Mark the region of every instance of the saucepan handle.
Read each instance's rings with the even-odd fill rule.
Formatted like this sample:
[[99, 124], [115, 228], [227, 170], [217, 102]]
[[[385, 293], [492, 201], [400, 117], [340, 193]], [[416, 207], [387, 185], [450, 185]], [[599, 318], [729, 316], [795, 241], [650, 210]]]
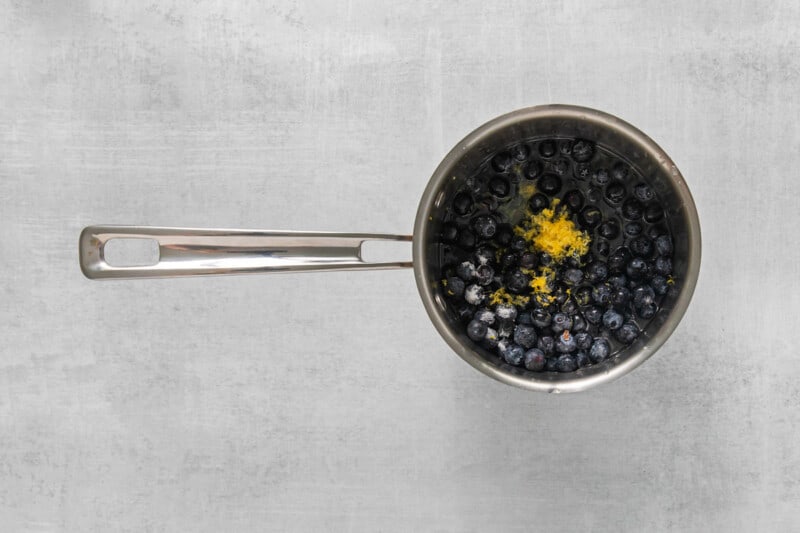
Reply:
[[[224, 229], [207, 229], [167, 227], [98, 225], [86, 227], [81, 233], [79, 241], [79, 255], [81, 270], [89, 279], [134, 279], [278, 272], [301, 272], [341, 270], [392, 269], [411, 267], [412, 261], [382, 262], [367, 262], [362, 259], [362, 244], [367, 241], [412, 241], [412, 236], [382, 234]], [[149, 239], [158, 243], [158, 260], [154, 264], [131, 266], [113, 266], [106, 261], [104, 250], [109, 240], [118, 239]]]

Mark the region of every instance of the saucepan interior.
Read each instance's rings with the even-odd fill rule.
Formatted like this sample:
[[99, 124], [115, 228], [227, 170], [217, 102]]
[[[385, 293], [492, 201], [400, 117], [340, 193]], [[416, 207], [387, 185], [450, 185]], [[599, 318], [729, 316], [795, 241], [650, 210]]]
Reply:
[[[683, 178], [671, 159], [647, 136], [629, 124], [611, 115], [587, 108], [561, 105], [550, 105], [523, 109], [498, 117], [475, 130], [455, 146], [434, 172], [423, 195], [415, 222], [413, 248], [414, 267], [417, 286], [427, 312], [439, 333], [454, 351], [472, 366], [485, 374], [508, 384], [532, 390], [552, 392], [570, 392], [583, 390], [623, 375], [644, 362], [665, 342], [682, 318], [691, 298], [698, 277], [700, 261], [700, 228], [694, 202]], [[600, 364], [571, 373], [533, 372], [509, 365], [496, 355], [472, 343], [454, 313], [448, 310], [440, 283], [442, 254], [439, 237], [447, 206], [465, 180], [493, 153], [516, 142], [544, 137], [576, 137], [588, 139], [626, 159], [655, 190], [661, 199], [674, 242], [673, 277], [677, 288], [666, 296], [658, 313], [634, 343], [616, 356]]]

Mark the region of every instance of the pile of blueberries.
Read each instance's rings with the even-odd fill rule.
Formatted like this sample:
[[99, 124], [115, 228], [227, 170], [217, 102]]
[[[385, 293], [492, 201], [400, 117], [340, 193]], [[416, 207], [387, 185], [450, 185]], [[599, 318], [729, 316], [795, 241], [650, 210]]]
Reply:
[[[583, 139], [545, 139], [525, 142], [505, 148], [486, 160], [452, 197], [440, 234], [442, 294], [472, 341], [499, 355], [506, 363], [533, 371], [571, 372], [605, 361], [633, 342], [656, 313], [665, 294], [675, 289], [672, 274], [673, 244], [663, 207], [653, 190], [632, 166], [611, 152]], [[576, 227], [588, 233], [591, 239], [589, 253], [557, 262], [513, 231], [526, 211], [537, 213], [552, 206], [557, 197], [557, 210], [565, 210]], [[532, 270], [546, 266], [554, 273], [547, 298], [537, 298], [530, 286]], [[490, 295], [501, 288], [521, 305], [490, 302]], [[520, 206], [522, 187], [532, 181], [536, 191]]]

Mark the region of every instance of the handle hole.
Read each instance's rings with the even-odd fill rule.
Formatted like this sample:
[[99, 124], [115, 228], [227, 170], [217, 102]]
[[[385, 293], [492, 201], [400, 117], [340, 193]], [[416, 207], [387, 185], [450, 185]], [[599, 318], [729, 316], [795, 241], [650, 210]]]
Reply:
[[371, 263], [409, 262], [411, 255], [411, 243], [406, 241], [372, 241], [368, 240], [362, 243], [361, 250], [361, 257], [364, 262]]
[[160, 257], [159, 246], [157, 241], [153, 239], [135, 238], [114, 238], [109, 240], [104, 244], [103, 251], [105, 261], [110, 265], [116, 267], [141, 266], [151, 266], [157, 264]]

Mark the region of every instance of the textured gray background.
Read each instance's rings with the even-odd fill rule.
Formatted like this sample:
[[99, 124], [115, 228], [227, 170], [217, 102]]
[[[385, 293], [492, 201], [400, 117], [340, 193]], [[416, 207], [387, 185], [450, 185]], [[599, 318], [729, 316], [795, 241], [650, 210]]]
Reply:
[[[0, 531], [213, 531], [230, 530], [437, 531], [790, 531], [800, 519], [800, 368], [797, 340], [800, 116], [800, 9], [796, 2], [634, 2], [522, 1], [494, 7], [485, 2], [235, 2], [1, 1], [0, 21], [0, 389]], [[624, 379], [587, 393], [554, 397], [517, 390], [482, 377], [452, 353], [427, 321], [409, 271], [100, 283], [84, 280], [77, 265], [77, 236], [84, 224], [100, 223], [410, 232], [419, 195], [438, 161], [461, 137], [491, 117], [529, 104], [576, 103], [611, 111], [648, 132], [674, 158], [694, 192], [704, 232], [703, 266], [694, 302], [674, 336], [651, 361]]]

